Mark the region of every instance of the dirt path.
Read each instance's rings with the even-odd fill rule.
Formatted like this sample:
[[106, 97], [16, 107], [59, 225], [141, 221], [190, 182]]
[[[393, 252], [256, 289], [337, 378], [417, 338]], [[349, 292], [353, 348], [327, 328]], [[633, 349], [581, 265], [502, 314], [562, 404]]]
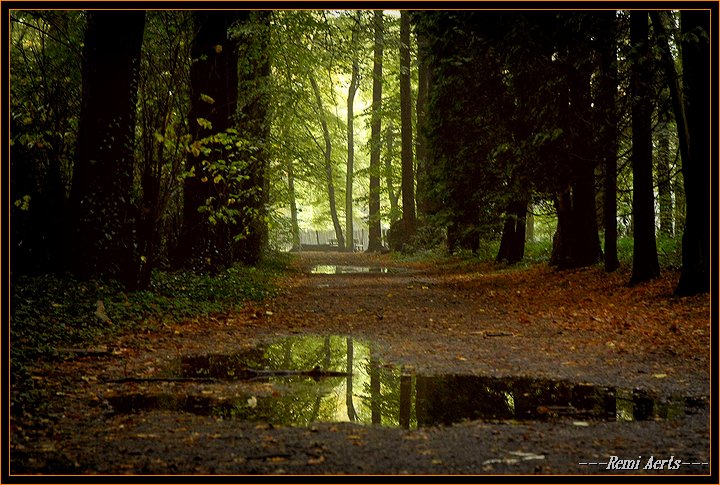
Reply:
[[[679, 460], [685, 463], [709, 463], [709, 413], [705, 409], [672, 419], [623, 422], [581, 419], [550, 412], [545, 420], [478, 420], [409, 430], [347, 423], [319, 422], [305, 428], [232, 418], [226, 414], [200, 414], [168, 408], [126, 414], [113, 412], [112, 398], [124, 393], [201, 398], [272, 396], [285, 392], [263, 382], [109, 382], [129, 376], [156, 379], [182, 355], [230, 354], [288, 335], [348, 336], [372, 343], [379, 360], [418, 376], [463, 375], [540, 378], [631, 389], [640, 388], [664, 399], [671, 395], [703, 400], [709, 396], [709, 298], [671, 299], [676, 274], [636, 288], [625, 288], [626, 274], [607, 275], [597, 269], [558, 273], [540, 265], [526, 270], [497, 270], [490, 266], [398, 264], [381, 255], [305, 253], [297, 260], [298, 272], [284, 279], [279, 296], [236, 313], [165, 328], [158, 332], [127, 336], [111, 344], [113, 355], [56, 361], [38, 370], [54, 393], [49, 420], [35, 427], [14, 426], [11, 463], [13, 473], [192, 474], [488, 474], [709, 473], [706, 465], [682, 465], [679, 470], [642, 470], [649, 458]], [[401, 268], [385, 273], [309, 274], [310, 269], [319, 264]], [[642, 460], [640, 470], [607, 470], [605, 466], [579, 464], [606, 462], [612, 458]]]

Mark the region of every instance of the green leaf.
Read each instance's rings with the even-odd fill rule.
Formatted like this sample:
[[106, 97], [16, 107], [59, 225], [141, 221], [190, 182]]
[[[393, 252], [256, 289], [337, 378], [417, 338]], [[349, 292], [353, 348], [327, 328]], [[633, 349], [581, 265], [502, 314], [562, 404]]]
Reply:
[[208, 120], [204, 118], [197, 118], [197, 122], [200, 127], [210, 130], [212, 129], [212, 123]]
[[28, 211], [30, 206], [31, 196], [29, 195], [24, 195], [23, 197], [14, 201], [14, 205], [23, 211]]

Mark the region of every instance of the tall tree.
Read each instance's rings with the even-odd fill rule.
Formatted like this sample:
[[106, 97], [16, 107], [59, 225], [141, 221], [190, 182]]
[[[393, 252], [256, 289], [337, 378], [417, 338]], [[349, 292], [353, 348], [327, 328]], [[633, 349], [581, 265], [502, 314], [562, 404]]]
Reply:
[[13, 274], [42, 273], [67, 269], [63, 245], [66, 230], [64, 221], [67, 198], [66, 189], [69, 185], [76, 145], [77, 121], [80, 110], [82, 67], [82, 40], [85, 33], [85, 12], [52, 11], [24, 11], [11, 10], [10, 15], [9, 45], [10, 75], [9, 118], [10, 140], [9, 146], [10, 182], [10, 238]]
[[604, 270], [610, 272], [620, 267], [617, 252], [617, 160], [619, 115], [616, 98], [618, 87], [617, 38], [617, 20], [615, 11], [608, 11], [599, 13], [602, 26], [599, 33], [599, 74], [597, 104], [599, 134], [597, 138], [596, 152], [601, 157], [603, 184], [603, 208], [602, 212], [604, 232]]
[[656, 167], [656, 182], [658, 193], [659, 219], [660, 225], [659, 229], [662, 234], [673, 237], [673, 215], [672, 192], [671, 188], [672, 178], [670, 167], [671, 158], [670, 147], [669, 118], [667, 113], [660, 113], [658, 116], [658, 125], [656, 130], [657, 136], [657, 156], [655, 157]]
[[567, 153], [556, 153], [561, 162], [556, 184], [556, 206], [558, 214], [558, 224], [551, 261], [560, 268], [579, 267], [593, 264], [601, 260], [601, 251], [598, 232], [595, 202], [595, 170], [596, 160], [593, 148], [593, 130], [592, 121], [594, 117], [591, 95], [591, 81], [594, 68], [587, 53], [592, 47], [590, 32], [595, 19], [589, 12], [559, 14], [557, 20], [561, 23], [557, 39], [559, 53], [559, 81], [556, 85], [559, 117], [559, 126], [563, 131]]
[[236, 156], [244, 161], [241, 173], [241, 181], [235, 194], [237, 200], [234, 205], [240, 213], [237, 219], [236, 240], [233, 256], [247, 264], [253, 264], [257, 262], [268, 242], [267, 207], [269, 197], [267, 175], [268, 155], [266, 147], [270, 126], [268, 118], [270, 62], [268, 52], [268, 42], [270, 23], [270, 15], [268, 11], [242, 11], [239, 15], [239, 24], [233, 32], [233, 37], [238, 47], [238, 99], [236, 128], [243, 147]]
[[291, 223], [292, 250], [297, 251], [301, 249], [300, 234], [298, 219], [298, 212], [295, 191], [295, 178], [293, 165], [293, 161], [289, 159], [287, 162], [287, 168], [288, 186], [290, 203]]
[[187, 119], [190, 87], [188, 80], [190, 66], [189, 47], [193, 35], [191, 11], [148, 11], [147, 12], [138, 94], [138, 108], [137, 165], [139, 197], [139, 218], [137, 232], [139, 254], [144, 262], [140, 276], [141, 286], [149, 285], [153, 268], [167, 257], [167, 249], [175, 243], [171, 240], [178, 235], [172, 230], [175, 213], [173, 208], [178, 206], [182, 187], [177, 183], [186, 162]]
[[400, 16], [400, 84], [401, 126], [401, 152], [402, 174], [402, 202], [403, 206], [402, 213], [402, 242], [407, 243], [414, 234], [416, 227], [416, 214], [415, 209], [413, 155], [412, 114], [411, 77], [410, 48], [410, 19], [407, 11], [401, 9]]
[[232, 129], [237, 107], [238, 87], [238, 56], [236, 44], [228, 38], [228, 30], [238, 17], [237, 12], [214, 11], [195, 11], [194, 16], [196, 34], [191, 45], [191, 104], [189, 118], [190, 129], [195, 145], [189, 154], [187, 163], [191, 174], [185, 179], [184, 190], [183, 223], [177, 253], [178, 263], [199, 268], [215, 268], [227, 265], [231, 259], [230, 236], [224, 231], [228, 228], [212, 218], [212, 209], [224, 191], [225, 181], [215, 175], [211, 166], [220, 162], [225, 163], [233, 154], [224, 152], [225, 144], [212, 142], [212, 136]]
[[358, 42], [361, 14], [358, 10], [354, 20], [351, 37], [351, 64], [351, 79], [348, 87], [347, 106], [347, 156], [346, 179], [345, 209], [346, 229], [346, 250], [354, 252], [353, 203], [354, 159], [354, 102], [359, 83], [359, 61]]
[[711, 74], [714, 78], [712, 82], [717, 83], [717, 73], [710, 71], [710, 10], [681, 10], [683, 80], [684, 92], [687, 98], [688, 127], [690, 142], [687, 161], [683, 160], [683, 176], [685, 187], [686, 219], [682, 242], [683, 249], [681, 277], [675, 292], [680, 295], [690, 295], [709, 291], [710, 287], [710, 156], [710, 98]]
[[676, 173], [672, 183], [673, 199], [673, 224], [676, 237], [683, 229], [685, 225], [685, 220], [686, 210], [685, 203], [684, 182], [682, 172], [680, 171]]
[[391, 224], [400, 219], [400, 212], [398, 202], [402, 191], [397, 189], [393, 180], [393, 169], [392, 165], [393, 155], [395, 149], [396, 129], [395, 123], [390, 119], [384, 134], [384, 142], [386, 154], [384, 158], [384, 170], [386, 186], [390, 205], [390, 210], [389, 217]]
[[417, 70], [418, 76], [416, 110], [416, 125], [417, 129], [416, 138], [416, 175], [417, 185], [416, 198], [418, 215], [421, 219], [431, 211], [428, 185], [429, 183], [427, 171], [428, 157], [426, 134], [426, 121], [430, 75], [427, 40], [422, 29], [416, 29], [417, 47]]
[[382, 249], [380, 210], [380, 172], [382, 105], [384, 34], [382, 10], [375, 10], [373, 19], [374, 39], [373, 74], [372, 110], [371, 121], [371, 139], [370, 144], [371, 148], [369, 174], [369, 235], [367, 251], [378, 251]]
[[81, 277], [108, 276], [120, 280], [129, 288], [137, 288], [141, 263], [140, 256], [135, 249], [135, 226], [137, 218], [131, 197], [133, 185], [135, 124], [139, 63], [145, 20], [145, 11], [93, 11], [88, 13], [87, 29], [85, 35], [81, 109], [76, 155], [69, 206], [68, 262], [71, 270]]
[[630, 40], [636, 51], [631, 67], [632, 125], [633, 204], [634, 227], [633, 236], [634, 240], [633, 251], [633, 270], [630, 282], [634, 284], [655, 278], [660, 275], [655, 236], [655, 221], [652, 170], [652, 148], [651, 125], [652, 108], [649, 91], [650, 69], [648, 12], [632, 10], [631, 16]]
[[526, 236], [526, 227], [527, 201], [519, 200], [514, 200], [509, 203], [505, 219], [500, 245], [496, 259], [497, 262], [506, 262], [509, 264], [513, 264], [522, 260], [524, 256], [524, 252]]
[[332, 142], [331, 138], [324, 106], [319, 86], [313, 73], [308, 73], [316, 105], [315, 107], [322, 129], [324, 141], [325, 176], [332, 221], [339, 247], [345, 247], [345, 241], [337, 213], [335, 198], [335, 193], [333, 172], [332, 149]]

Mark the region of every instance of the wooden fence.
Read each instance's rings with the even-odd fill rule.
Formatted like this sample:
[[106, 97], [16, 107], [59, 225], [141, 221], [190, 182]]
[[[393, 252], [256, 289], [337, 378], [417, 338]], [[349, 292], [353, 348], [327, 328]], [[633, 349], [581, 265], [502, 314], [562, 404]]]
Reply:
[[[308, 247], [338, 248], [337, 240], [334, 230], [327, 231], [307, 230], [300, 230], [300, 241], [303, 248]], [[368, 232], [364, 227], [353, 231], [354, 246], [356, 251], [362, 251], [368, 248]], [[385, 231], [383, 231], [383, 241], [385, 238]]]

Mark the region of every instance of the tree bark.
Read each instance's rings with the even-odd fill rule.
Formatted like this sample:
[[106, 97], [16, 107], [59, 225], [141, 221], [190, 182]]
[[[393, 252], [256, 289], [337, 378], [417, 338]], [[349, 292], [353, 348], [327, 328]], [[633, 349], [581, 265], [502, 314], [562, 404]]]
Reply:
[[77, 146], [69, 205], [69, 228], [67, 254], [69, 269], [81, 278], [104, 276], [118, 279], [132, 290], [138, 287], [142, 256], [135, 250], [137, 215], [131, 200], [134, 172], [134, 150], [136, 105], [140, 57], [145, 20], [144, 11], [89, 11], [84, 46], [82, 97]]
[[372, 110], [371, 127], [371, 148], [369, 173], [369, 239], [367, 251], [374, 252], [382, 249], [381, 221], [380, 216], [380, 170], [382, 90], [383, 85], [382, 80], [384, 44], [383, 10], [374, 10], [374, 46]]
[[648, 37], [649, 31], [647, 11], [631, 11], [631, 44], [637, 51], [631, 65], [632, 129], [633, 203], [634, 226], [633, 237], [633, 270], [630, 283], [634, 284], [658, 277], [660, 273], [658, 261], [655, 236], [654, 203], [652, 172], [652, 152], [651, 121], [652, 109], [647, 81], [651, 78], [649, 67], [650, 62]]
[[240, 198], [233, 204], [242, 214], [237, 223], [234, 232], [245, 234], [233, 246], [233, 258], [248, 264], [254, 264], [258, 262], [268, 242], [267, 207], [269, 199], [269, 181], [266, 175], [268, 160], [265, 142], [269, 137], [268, 107], [269, 99], [267, 81], [270, 75], [270, 62], [268, 52], [267, 30], [270, 26], [270, 17], [268, 11], [242, 11], [239, 20], [245, 25], [237, 39], [238, 47], [238, 93], [237, 126], [240, 136], [249, 142], [249, 147], [240, 151], [239, 158], [248, 161], [243, 175], [247, 177], [240, 185]]
[[[195, 11], [194, 16], [196, 33], [191, 46], [191, 56], [193, 60], [190, 70], [191, 94], [189, 121], [192, 140], [199, 142], [215, 134], [224, 132], [233, 125], [237, 108], [238, 88], [238, 60], [236, 43], [228, 39], [228, 29], [237, 18], [237, 12], [207, 11]], [[224, 224], [213, 224], [209, 218], [210, 211], [201, 211], [214, 196], [219, 204], [227, 181], [216, 181], [204, 161], [217, 159], [221, 155], [214, 144], [208, 143], [211, 153], [208, 157], [199, 151], [188, 153], [187, 165], [195, 174], [184, 180], [183, 222], [179, 244], [176, 253], [177, 263], [183, 266], [201, 269], [215, 269], [228, 265], [232, 259], [230, 237]], [[203, 126], [199, 120], [208, 120], [211, 124]]]
[[413, 152], [411, 87], [410, 44], [410, 22], [408, 12], [403, 10], [400, 13], [400, 97], [401, 119], [401, 152], [402, 174], [402, 197], [403, 211], [402, 240], [403, 244], [407, 244], [415, 233], [416, 225], [414, 186]]
[[513, 264], [522, 260], [524, 255], [526, 228], [527, 201], [512, 201], [509, 205], [507, 211], [499, 250], [496, 258], [496, 262], [505, 262], [509, 264]]
[[[558, 156], [566, 158], [564, 162], [567, 174], [560, 174], [559, 192], [556, 197], [556, 208], [558, 215], [558, 226], [554, 239], [551, 263], [562, 269], [587, 266], [600, 262], [602, 255], [598, 232], [595, 198], [595, 159], [591, 121], [594, 115], [591, 109], [591, 67], [588, 63], [582, 64], [568, 63], [564, 69], [569, 89], [560, 89], [558, 93], [561, 128], [567, 133], [567, 153], [559, 153]], [[582, 44], [566, 46], [572, 59], [583, 59]]]
[[658, 138], [657, 143], [656, 172], [658, 195], [660, 226], [660, 232], [666, 236], [673, 237], [673, 210], [671, 184], [670, 157], [670, 143], [668, 129], [668, 121], [667, 114], [661, 114], [657, 130], [657, 134]]
[[684, 179], [681, 171], [676, 173], [672, 184], [673, 186], [674, 204], [673, 217], [675, 236], [681, 235], [681, 233], [685, 226], [685, 216], [686, 212], [685, 199]]
[[[683, 251], [681, 277], [675, 292], [679, 295], [690, 295], [707, 292], [710, 288], [710, 154], [710, 47], [709, 43], [710, 27], [710, 12], [699, 10], [682, 10], [681, 15], [681, 30], [683, 34], [682, 55], [684, 91], [687, 97], [688, 128], [690, 141], [687, 162], [683, 160], [683, 176], [685, 188], [686, 218], [682, 242]], [[712, 72], [714, 86], [717, 84], [716, 72]]]
[[425, 215], [430, 213], [430, 203], [428, 195], [429, 189], [429, 183], [427, 171], [428, 159], [427, 141], [425, 136], [426, 128], [426, 117], [428, 100], [429, 78], [429, 66], [427, 56], [427, 42], [424, 36], [420, 33], [417, 34], [418, 48], [418, 86], [416, 106], [416, 125], [417, 129], [416, 140], [416, 168], [417, 190], [416, 194], [417, 204], [417, 215], [421, 220]]
[[[353, 252], [355, 248], [354, 241], [353, 214], [353, 196], [354, 164], [354, 101], [359, 81], [359, 64], [357, 52], [353, 52], [351, 81], [348, 88], [347, 107], [347, 137], [348, 141], [347, 152], [345, 211], [346, 232], [347, 236], [346, 243], [346, 250]], [[356, 48], [359, 24], [359, 18], [352, 32], [352, 44], [354, 50]]]
[[336, 207], [335, 194], [332, 166], [332, 144], [326, 117], [319, 87], [315, 79], [314, 75], [310, 72], [309, 77], [315, 98], [318, 115], [322, 128], [325, 145], [324, 155], [325, 159], [325, 171], [331, 217], [339, 247], [344, 247], [345, 245], [342, 229], [340, 225]]
[[661, 50], [662, 67], [663, 67], [670, 92], [672, 104], [678, 130], [678, 140], [680, 147], [681, 157], [684, 163], [688, 159], [689, 155], [690, 134], [682, 85], [675, 69], [675, 63], [672, 57], [669, 45], [669, 39], [659, 11], [650, 11], [649, 13]]
[[532, 204], [528, 205], [526, 220], [526, 242], [535, 242], [535, 230], [533, 208]]
[[394, 126], [393, 122], [389, 121], [388, 127], [386, 131], [385, 142], [387, 149], [387, 155], [385, 158], [385, 179], [388, 192], [388, 196], [390, 204], [390, 213], [389, 217], [391, 223], [399, 219], [400, 213], [398, 203], [400, 195], [400, 191], [396, 191], [393, 181], [392, 156], [395, 141]]
[[600, 154], [602, 164], [603, 196], [602, 200], [603, 204], [604, 252], [604, 267], [606, 272], [612, 272], [620, 266], [617, 254], [617, 157], [619, 116], [616, 99], [618, 82], [617, 47], [617, 28], [615, 16], [615, 10], [603, 13], [604, 26], [602, 30], [599, 48], [600, 74], [598, 100], [599, 128], [600, 132], [596, 152]]
[[292, 160], [288, 160], [287, 164], [288, 182], [288, 186], [290, 202], [291, 223], [292, 241], [292, 251], [298, 251], [301, 249], [300, 235], [297, 212], [297, 207], [294, 182], [295, 178]]

